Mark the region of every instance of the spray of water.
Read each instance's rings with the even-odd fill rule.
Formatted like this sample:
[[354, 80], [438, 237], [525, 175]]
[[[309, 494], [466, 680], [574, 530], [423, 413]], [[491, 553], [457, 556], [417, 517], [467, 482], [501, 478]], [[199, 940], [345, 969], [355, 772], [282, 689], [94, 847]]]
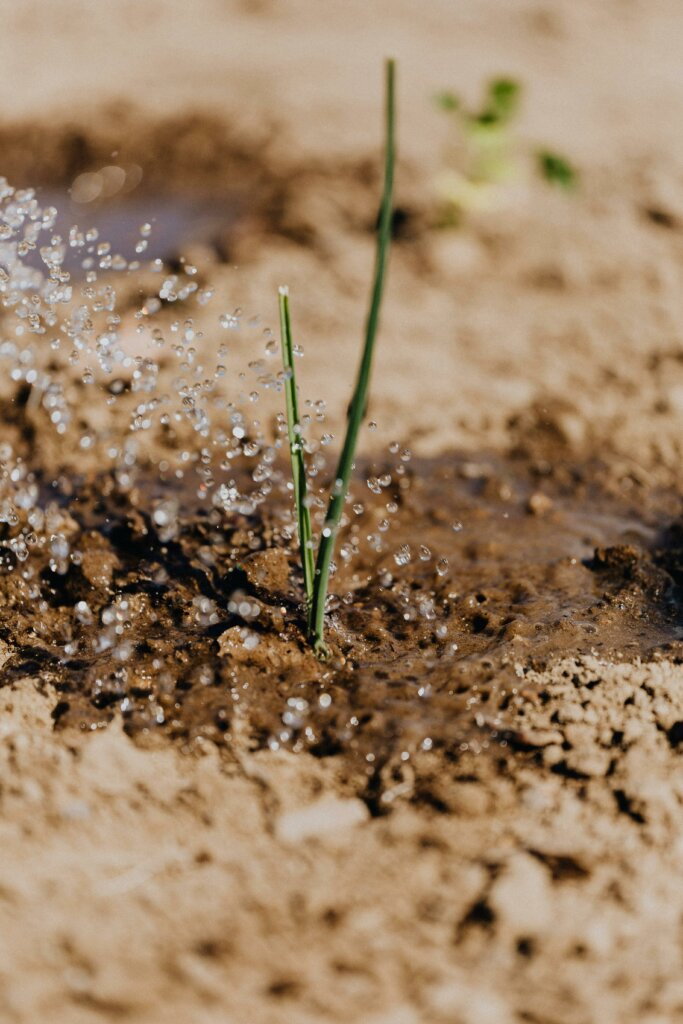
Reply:
[[[126, 500], [145, 515], [160, 547], [181, 543], [184, 517], [199, 514], [216, 533], [244, 519], [247, 548], [293, 547], [296, 535], [287, 462], [287, 425], [282, 410], [285, 381], [273, 330], [237, 306], [218, 308], [214, 289], [193, 264], [182, 260], [172, 274], [160, 259], [148, 258], [155, 239], [150, 223], [140, 224], [134, 259], [126, 259], [93, 229], [56, 230], [57, 209], [42, 205], [34, 190], [15, 190], [3, 179], [0, 183], [0, 361], [8, 439], [0, 445], [0, 572], [17, 574], [23, 597], [40, 608], [51, 578], [65, 576], [84, 559], [81, 541], [84, 529], [71, 500], [86, 478], [101, 494], [102, 503]], [[350, 494], [341, 521], [342, 536], [332, 574], [343, 577], [343, 591], [329, 597], [327, 611], [333, 615], [370, 587], [401, 606], [404, 621], [438, 621], [439, 613], [433, 590], [407, 585], [405, 576], [418, 562], [433, 567], [434, 582], [448, 573], [448, 563], [423, 545], [392, 544], [392, 532], [410, 476], [410, 452], [394, 442]], [[61, 636], [44, 636], [64, 660], [107, 652], [120, 667], [98, 681], [127, 702], [125, 676], [138, 655], [131, 635], [138, 595], [116, 591], [115, 576], [109, 600], [97, 606], [85, 595], [74, 603], [71, 627]], [[307, 459], [310, 510], [316, 540], [323, 529], [334, 443], [323, 398], [301, 405], [301, 436]], [[256, 648], [265, 627], [260, 602], [236, 588], [227, 601], [200, 592], [183, 612], [192, 628], [209, 632], [230, 618], [239, 622], [239, 641], [247, 651]], [[209, 543], [198, 554], [209, 569], [227, 572]], [[377, 567], [373, 573], [353, 571], [361, 555]], [[167, 667], [153, 660], [145, 669], [163, 680]], [[169, 569], [156, 564], [150, 572], [157, 586]], [[199, 670], [210, 683], [215, 674], [209, 663]]]

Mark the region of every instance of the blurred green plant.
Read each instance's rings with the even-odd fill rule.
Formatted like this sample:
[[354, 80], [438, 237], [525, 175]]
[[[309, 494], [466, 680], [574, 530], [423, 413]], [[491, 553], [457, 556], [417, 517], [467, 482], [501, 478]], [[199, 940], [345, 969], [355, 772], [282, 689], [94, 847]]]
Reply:
[[567, 191], [572, 191], [578, 185], [578, 177], [575, 169], [566, 158], [546, 150], [542, 150], [537, 153], [538, 168], [543, 178], [549, 183]]
[[[503, 187], [519, 176], [518, 142], [515, 130], [515, 123], [521, 107], [522, 87], [516, 80], [506, 77], [498, 77], [488, 82], [481, 106], [477, 111], [468, 110], [460, 97], [451, 91], [440, 92], [434, 98], [436, 107], [454, 120], [456, 128], [447, 157], [448, 166], [438, 176], [436, 186], [440, 204], [440, 222], [444, 225], [457, 225], [469, 210], [492, 208], [500, 204]], [[578, 174], [567, 158], [544, 148], [536, 154], [536, 169], [545, 182], [569, 192], [578, 184]]]

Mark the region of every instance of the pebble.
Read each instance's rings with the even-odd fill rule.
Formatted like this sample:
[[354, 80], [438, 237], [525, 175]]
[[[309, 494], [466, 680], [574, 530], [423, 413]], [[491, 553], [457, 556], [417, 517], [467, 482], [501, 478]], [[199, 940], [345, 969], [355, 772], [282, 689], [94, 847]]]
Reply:
[[557, 720], [561, 723], [574, 723], [581, 722], [584, 718], [584, 710], [580, 704], [567, 702], [564, 706], [559, 708], [557, 712]]
[[563, 747], [559, 744], [551, 744], [544, 749], [543, 754], [543, 764], [550, 768], [561, 763], [564, 759], [564, 752]]
[[536, 748], [541, 748], [550, 746], [554, 744], [561, 745], [564, 739], [563, 735], [560, 731], [555, 729], [529, 728], [524, 727], [515, 732], [514, 737], [515, 741], [521, 745]]
[[365, 804], [358, 799], [338, 799], [331, 798], [318, 801], [308, 806], [284, 813], [276, 820], [275, 833], [280, 841], [287, 843], [296, 843], [317, 837], [334, 835], [364, 823], [369, 819], [369, 812]]
[[114, 573], [119, 566], [119, 560], [115, 554], [100, 547], [96, 546], [83, 551], [80, 565], [82, 574], [93, 587], [100, 587], [107, 588], [111, 587]]
[[527, 507], [530, 514], [538, 516], [544, 515], [551, 511], [553, 507], [553, 502], [550, 497], [540, 492], [536, 492], [529, 497]]
[[566, 764], [569, 769], [583, 776], [597, 778], [605, 776], [609, 769], [612, 755], [608, 750], [594, 749], [578, 749], [567, 752], [565, 758]]
[[512, 856], [492, 886], [488, 899], [489, 905], [501, 924], [515, 936], [525, 937], [537, 935], [545, 931], [552, 923], [553, 909], [552, 889], [548, 872], [536, 859], [523, 853]]
[[503, 999], [494, 992], [485, 990], [466, 981], [458, 979], [444, 982], [433, 986], [426, 991], [426, 1001], [431, 1015], [444, 1024], [482, 1024], [512, 1024], [513, 1018]]
[[643, 735], [645, 731], [645, 726], [640, 720], [634, 717], [628, 719], [624, 727], [623, 741], [625, 745], [633, 743], [640, 739]]
[[680, 710], [672, 705], [670, 702], [662, 698], [658, 698], [653, 702], [652, 709], [656, 720], [659, 726], [667, 730], [673, 725], [680, 716]]

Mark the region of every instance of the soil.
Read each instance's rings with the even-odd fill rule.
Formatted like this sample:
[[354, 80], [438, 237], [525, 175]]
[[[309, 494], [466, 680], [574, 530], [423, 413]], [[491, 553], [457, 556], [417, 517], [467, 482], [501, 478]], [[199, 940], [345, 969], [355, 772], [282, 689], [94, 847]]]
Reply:
[[[248, 402], [275, 319], [274, 286], [289, 281], [297, 336], [302, 338], [301, 393], [328, 403], [324, 428], [338, 437], [351, 385], [371, 261], [378, 188], [379, 52], [394, 48], [402, 76], [398, 217], [373, 397], [340, 548], [329, 613], [330, 662], [318, 663], [306, 646], [286, 465], [276, 460], [266, 488], [255, 488], [250, 459], [201, 450], [190, 418], [137, 432], [139, 362], [116, 381], [85, 382], [64, 351], [37, 351], [35, 365], [59, 376], [74, 417], [60, 436], [32, 386], [3, 376], [2, 500], [23, 480], [47, 510], [29, 559], [17, 564], [22, 518], [0, 524], [0, 709], [0, 1021], [97, 1022], [447, 1024], [665, 1024], [683, 1019], [683, 610], [681, 244], [683, 177], [677, 47], [682, 15], [676, 3], [466, 4], [348, 3], [336, 10], [311, 3], [173, 2], [102, 8], [66, 0], [50, 9], [8, 6], [0, 66], [7, 99], [1, 135], [4, 174], [105, 234], [129, 260], [143, 220], [153, 224], [149, 253], [181, 278], [190, 263], [207, 305], [188, 297], [158, 310], [160, 330], [191, 316], [197, 361], [227, 363], [214, 412], [218, 430]], [[515, 72], [527, 87], [518, 148], [556, 144], [581, 166], [581, 190], [569, 198], [526, 178], [494, 212], [473, 212], [457, 230], [438, 229], [432, 180], [443, 154], [443, 123], [429, 113], [428, 95], [450, 84], [474, 96], [486, 75]], [[144, 268], [112, 276], [131, 354], [152, 343], [135, 334], [135, 315], [159, 283]], [[280, 396], [264, 387], [246, 430], [276, 436]], [[79, 202], [105, 167], [117, 165], [128, 183], [115, 197]], [[224, 356], [216, 356], [219, 309], [241, 321]], [[11, 93], [12, 75], [37, 47], [42, 72]], [[177, 377], [177, 363], [165, 354], [158, 364], [159, 394]], [[207, 477], [240, 493], [224, 505], [208, 499]], [[134, 463], [113, 443], [139, 437]], [[319, 452], [321, 492], [334, 469]]]
[[407, 750], [423, 747], [453, 751], [472, 742], [479, 749], [507, 731], [525, 674], [571, 655], [638, 660], [683, 654], [680, 594], [683, 526], [664, 517], [680, 504], [676, 493], [636, 494], [621, 485], [605, 488], [605, 466], [561, 463], [557, 468], [540, 459], [450, 456], [381, 465], [370, 479], [387, 481], [354, 506], [354, 521], [340, 534], [341, 551], [359, 546], [338, 569], [330, 605], [330, 660], [320, 664], [306, 644], [300, 570], [291, 542], [292, 508], [274, 496], [250, 515], [208, 510], [186, 493], [170, 538], [154, 517], [160, 494], [178, 495], [177, 481], [141, 477], [131, 491], [121, 491], [113, 478], [98, 476], [78, 484], [68, 478], [52, 494], [69, 524], [72, 559], [65, 571], [56, 572], [49, 549], [31, 561], [43, 601], [31, 600], [31, 583], [12, 571], [12, 548], [5, 547], [3, 640], [7, 681], [36, 674], [60, 695], [52, 715], [59, 727], [96, 730], [121, 713], [126, 733], [139, 739], [170, 734], [189, 752], [211, 741], [230, 751], [236, 741], [250, 751], [268, 746], [363, 762], [371, 802], [384, 796], [381, 770]]

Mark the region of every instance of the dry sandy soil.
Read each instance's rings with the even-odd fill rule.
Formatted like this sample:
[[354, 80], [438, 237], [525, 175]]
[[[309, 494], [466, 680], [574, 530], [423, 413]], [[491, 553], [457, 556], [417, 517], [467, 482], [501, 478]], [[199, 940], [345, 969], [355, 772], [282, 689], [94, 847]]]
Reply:
[[[371, 261], [377, 178], [381, 58], [393, 52], [400, 67], [400, 206], [406, 216], [393, 256], [372, 407], [378, 430], [365, 438], [371, 448], [396, 437], [424, 456], [460, 450], [476, 462], [484, 451], [577, 466], [602, 457], [605, 490], [643, 510], [651, 524], [661, 493], [669, 522], [675, 518], [683, 452], [683, 83], [680, 61], [683, 11], [677, 0], [443, 0], [324, 3], [307, 0], [192, 0], [9, 2], [0, 2], [1, 171], [16, 183], [58, 187], [122, 154], [145, 170], [140, 192], [150, 203], [159, 186], [242, 195], [243, 218], [229, 240], [228, 263], [200, 250], [220, 303], [274, 319], [273, 289], [288, 280], [307, 353], [300, 378], [306, 393], [326, 397], [338, 424], [348, 397]], [[536, 665], [522, 642], [513, 667], [519, 682], [502, 729], [484, 720], [478, 742], [413, 748], [375, 784], [343, 754], [265, 749], [234, 726], [231, 744], [189, 750], [163, 737], [142, 742], [125, 734], [120, 718], [92, 733], [53, 727], [57, 696], [46, 681], [10, 677], [0, 693], [0, 1020], [9, 1022], [177, 1024], [668, 1024], [683, 1018], [683, 683], [676, 604], [655, 647], [607, 656], [557, 636], [557, 656]], [[530, 181], [494, 214], [473, 216], [458, 232], [430, 227], [433, 178], [442, 158], [445, 127], [428, 98], [447, 85], [475, 99], [485, 78], [503, 72], [521, 78], [527, 91], [519, 139], [562, 149], [581, 167], [581, 190], [569, 198]], [[459, 703], [452, 735], [472, 711]]]

